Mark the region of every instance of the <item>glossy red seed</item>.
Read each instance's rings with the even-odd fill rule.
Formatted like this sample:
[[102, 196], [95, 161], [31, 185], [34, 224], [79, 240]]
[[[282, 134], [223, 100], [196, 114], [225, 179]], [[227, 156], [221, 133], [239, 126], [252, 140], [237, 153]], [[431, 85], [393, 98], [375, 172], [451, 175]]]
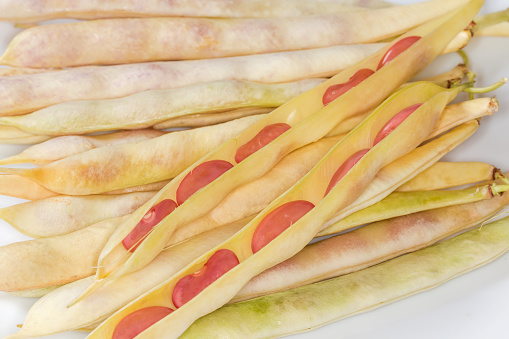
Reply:
[[254, 137], [249, 141], [240, 147], [238, 149], [235, 156], [235, 161], [239, 163], [246, 158], [271, 142], [292, 127], [287, 124], [283, 123], [277, 123], [266, 126]]
[[381, 59], [377, 68], [378, 71], [381, 68], [396, 57], [407, 49], [417, 41], [422, 38], [418, 36], [409, 36], [398, 41], [392, 46], [388, 50]]
[[152, 207], [144, 216], [130, 233], [123, 239], [122, 243], [125, 249], [133, 252], [139, 245], [141, 241], [153, 228], [157, 224], [174, 210], [176, 209], [177, 205], [173, 200], [169, 199], [165, 199], [160, 202]]
[[264, 247], [279, 235], [315, 207], [311, 202], [303, 200], [297, 200], [285, 204], [278, 207], [271, 212], [260, 222], [253, 235], [251, 247], [254, 254]]
[[335, 186], [350, 170], [354, 165], [371, 149], [364, 149], [359, 151], [358, 151], [352, 155], [346, 160], [343, 163], [334, 174], [326, 190], [325, 197]]
[[191, 196], [200, 189], [204, 187], [219, 177], [234, 166], [230, 163], [223, 160], [213, 160], [202, 163], [189, 172], [181, 182], [176, 192], [176, 199], [179, 206], [183, 203]]
[[175, 286], [172, 295], [172, 300], [176, 308], [179, 308], [200, 293], [204, 289], [230, 270], [234, 267], [239, 264], [239, 260], [233, 251], [226, 249], [220, 249], [211, 256], [201, 270], [180, 279]]
[[124, 317], [117, 325], [112, 336], [112, 339], [130, 339], [134, 338], [149, 327], [173, 312], [171, 308], [160, 306], [153, 306], [138, 310]]
[[391, 118], [381, 129], [375, 137], [373, 145], [375, 145], [385, 138], [388, 135], [397, 127], [411, 114], [418, 108], [423, 104], [419, 103], [408, 107], [404, 109]]
[[325, 106], [352, 88], [356, 86], [373, 74], [374, 74], [374, 71], [367, 69], [361, 69], [354, 74], [347, 82], [330, 86], [325, 92], [322, 99], [323, 105]]

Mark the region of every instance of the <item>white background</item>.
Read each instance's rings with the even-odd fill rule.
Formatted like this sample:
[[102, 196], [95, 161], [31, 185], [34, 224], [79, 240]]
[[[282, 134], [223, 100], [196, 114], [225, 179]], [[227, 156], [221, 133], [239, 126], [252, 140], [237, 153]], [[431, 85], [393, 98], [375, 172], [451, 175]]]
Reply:
[[[502, 339], [509, 338], [509, 254], [488, 265], [455, 279], [430, 291], [419, 294], [390, 305], [328, 325], [314, 331], [292, 336], [296, 339], [313, 338], [386, 339], [403, 338], [422, 339], [426, 338], [471, 339], [477, 338]], [[494, 116], [483, 119], [481, 127], [474, 136], [447, 156], [446, 160], [463, 161], [483, 161], [493, 164], [507, 172], [509, 168], [509, 85], [507, 85], [489, 95], [495, 94], [500, 102], [500, 111]], [[478, 86], [485, 86], [493, 83], [503, 77], [509, 77], [509, 38], [475, 37], [465, 50], [471, 59], [471, 67], [477, 74]], [[22, 323], [27, 312], [36, 299], [14, 297], [0, 291], [0, 337], [17, 331], [15, 325]], [[430, 75], [445, 71], [461, 61], [458, 55], [440, 56], [424, 73]], [[0, 246], [29, 239], [14, 230], [6, 223], [0, 220]], [[0, 52], [4, 49], [17, 30], [7, 23], [0, 23]], [[509, 7], [509, 0], [487, 0], [482, 13], [491, 12]], [[0, 145], [0, 159], [18, 153], [25, 147], [12, 145]], [[22, 200], [0, 196], [0, 208], [21, 202]], [[67, 332], [50, 338], [83, 338], [86, 334]], [[404, 4], [415, 2], [415, 0], [394, 0], [393, 2]]]

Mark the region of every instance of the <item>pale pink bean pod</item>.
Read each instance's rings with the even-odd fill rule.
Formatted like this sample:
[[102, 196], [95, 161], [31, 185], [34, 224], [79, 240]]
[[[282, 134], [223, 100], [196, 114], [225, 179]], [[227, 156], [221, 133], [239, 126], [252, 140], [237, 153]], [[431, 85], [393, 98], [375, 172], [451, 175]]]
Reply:
[[0, 159], [0, 165], [27, 163], [39, 165], [46, 164], [76, 154], [101, 147], [137, 142], [154, 138], [165, 134], [165, 132], [152, 129], [141, 129], [143, 130], [120, 131], [121, 132], [90, 136], [78, 136], [74, 135], [57, 137], [32, 146], [18, 154], [8, 158]]
[[380, 0], [322, 0], [318, 1], [298, 0], [284, 0], [272, 1], [268, 3], [255, 0], [235, 0], [231, 1], [215, 0], [202, 1], [198, 0], [179, 0], [175, 1], [155, 0], [140, 1], [136, 0], [117, 0], [113, 1], [91, 0], [48, 0], [44, 1], [30, 0], [8, 0], [0, 2], [0, 20], [19, 22], [33, 22], [61, 18], [89, 19], [123, 17], [174, 16], [193, 17], [218, 17], [222, 18], [235, 17], [280, 17], [310, 15], [333, 13], [388, 7], [393, 4]]
[[133, 212], [157, 193], [151, 190], [150, 192], [137, 192], [115, 195], [68, 196], [59, 196], [18, 204], [0, 209], [0, 218], [7, 222], [21, 233], [35, 238], [42, 237], [47, 237], [70, 233], [104, 220], [126, 215]]
[[0, 63], [12, 66], [38, 68], [57, 68], [90, 65], [107, 65], [172, 60], [201, 59], [298, 50], [348, 44], [371, 43], [399, 35], [418, 25], [458, 8], [465, 3], [465, 0], [431, 0], [425, 2], [403, 6], [398, 6], [368, 11], [290, 18], [226, 19], [200, 18], [150, 18], [110, 19], [36, 26], [22, 31], [13, 39], [0, 59]]
[[84, 67], [45, 73], [4, 77], [0, 78], [0, 116], [22, 114], [62, 102], [77, 100], [91, 100], [123, 97], [148, 90], [166, 89], [190, 85], [198, 83], [229, 79], [267, 83], [289, 82], [307, 78], [331, 76], [363, 59], [382, 48], [386, 44], [363, 44], [359, 45], [337, 46], [325, 48], [297, 51], [273, 53], [225, 58], [132, 64], [98, 67]]

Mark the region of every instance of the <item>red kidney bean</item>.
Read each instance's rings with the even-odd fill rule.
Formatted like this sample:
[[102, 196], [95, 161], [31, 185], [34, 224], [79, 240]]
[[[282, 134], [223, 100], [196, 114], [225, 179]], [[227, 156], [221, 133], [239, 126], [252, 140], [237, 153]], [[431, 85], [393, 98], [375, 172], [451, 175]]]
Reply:
[[340, 84], [336, 84], [329, 87], [325, 92], [322, 99], [323, 105], [325, 106], [352, 88], [356, 86], [373, 74], [374, 74], [374, 71], [367, 69], [361, 69], [355, 73], [347, 82]]
[[169, 199], [165, 199], [153, 206], [143, 217], [131, 232], [123, 239], [122, 243], [125, 249], [132, 252], [139, 246], [140, 242], [152, 229], [156, 225], [176, 208], [177, 204], [173, 200]]
[[245, 144], [238, 148], [235, 157], [235, 161], [239, 163], [246, 158], [271, 142], [279, 136], [291, 128], [288, 124], [282, 123], [276, 123], [264, 127], [258, 134]]
[[213, 160], [202, 163], [189, 172], [181, 182], [176, 192], [176, 199], [179, 206], [197, 191], [210, 183], [234, 166], [230, 163], [223, 160]]
[[113, 334], [112, 339], [130, 339], [134, 338], [149, 327], [173, 312], [171, 308], [160, 306], [153, 306], [138, 310], [124, 317], [117, 325]]
[[344, 162], [338, 169], [334, 174], [326, 190], [325, 197], [330, 191], [348, 172], [352, 167], [371, 149], [364, 149], [359, 151], [358, 151], [352, 155], [346, 160]]
[[393, 45], [389, 49], [384, 55], [381, 59], [377, 68], [378, 71], [381, 68], [396, 57], [401, 53], [407, 49], [413, 44], [421, 38], [422, 37], [416, 36], [410, 36], [400, 40]]
[[200, 293], [204, 289], [230, 270], [234, 267], [239, 264], [239, 260], [233, 251], [226, 249], [220, 249], [211, 256], [201, 270], [180, 279], [175, 286], [172, 295], [172, 300], [176, 308], [179, 308]]
[[388, 135], [397, 127], [411, 114], [418, 108], [422, 105], [420, 102], [419, 104], [415, 104], [408, 107], [402, 110], [390, 119], [382, 128], [375, 137], [373, 146], [382, 140]]
[[296, 222], [316, 206], [310, 202], [303, 200], [297, 200], [285, 204], [278, 207], [271, 212], [260, 222], [253, 235], [251, 247], [253, 254], [257, 252], [269, 243], [280, 234], [294, 223]]

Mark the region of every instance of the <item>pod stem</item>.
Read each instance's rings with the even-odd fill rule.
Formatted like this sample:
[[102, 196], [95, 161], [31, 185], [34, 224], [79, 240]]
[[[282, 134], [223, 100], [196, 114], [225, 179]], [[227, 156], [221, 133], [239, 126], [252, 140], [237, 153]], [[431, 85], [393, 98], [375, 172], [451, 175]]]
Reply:
[[490, 188], [494, 196], [496, 195], [500, 195], [502, 193], [509, 191], [509, 185], [500, 185], [494, 184], [490, 186]]
[[484, 87], [473, 87], [474, 83], [473, 81], [470, 81], [459, 86], [458, 86], [461, 91], [468, 93], [487, 93], [495, 90], [507, 83], [508, 79], [505, 77], [490, 86]]
[[494, 179], [496, 180], [500, 180], [506, 184], [508, 184], [509, 186], [509, 180], [501, 171], [497, 169], [494, 174]]
[[[468, 81], [472, 83], [474, 82], [476, 77], [476, 73], [469, 70], [469, 59], [467, 54], [461, 49], [457, 51], [457, 52], [461, 57], [466, 68], [468, 69], [466, 75], [468, 79]], [[468, 93], [468, 97], [470, 101], [471, 100], [475, 99], [475, 97], [474, 93]]]
[[473, 28], [472, 27], [474, 33], [479, 30], [487, 27], [507, 21], [509, 21], [509, 9], [504, 10], [484, 15], [479, 17], [475, 20], [476, 24]]
[[458, 53], [462, 59], [463, 62], [462, 63], [465, 67], [469, 68], [469, 59], [467, 54], [461, 49], [460, 49], [455, 52]]

